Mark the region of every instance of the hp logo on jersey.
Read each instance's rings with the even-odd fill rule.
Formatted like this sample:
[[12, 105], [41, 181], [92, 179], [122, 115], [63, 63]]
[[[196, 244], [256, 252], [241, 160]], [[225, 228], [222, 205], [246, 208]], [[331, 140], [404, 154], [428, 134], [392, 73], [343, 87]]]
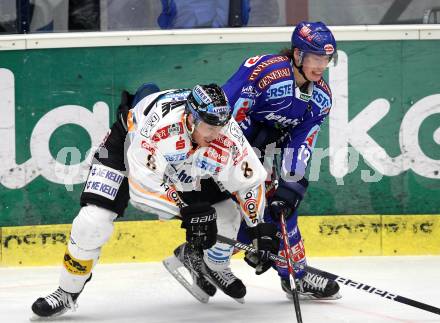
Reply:
[[185, 183], [191, 183], [193, 182], [193, 178], [190, 175], [186, 174], [185, 170], [183, 170], [177, 175], [177, 179], [178, 178], [180, 182]]

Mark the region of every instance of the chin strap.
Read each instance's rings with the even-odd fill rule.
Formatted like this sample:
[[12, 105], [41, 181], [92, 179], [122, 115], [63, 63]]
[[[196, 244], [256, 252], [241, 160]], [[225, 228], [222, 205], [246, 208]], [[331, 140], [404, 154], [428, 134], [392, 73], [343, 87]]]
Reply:
[[199, 145], [194, 141], [193, 136], [192, 136], [196, 126], [196, 124], [194, 123], [192, 128], [190, 129], [188, 126], [189, 122], [188, 121], [188, 114], [186, 113], [184, 113], [184, 126], [188, 134], [194, 149]]
[[302, 68], [302, 65], [298, 65], [296, 64], [294, 59], [292, 59], [292, 63], [293, 65], [299, 72], [304, 78], [306, 81], [310, 82], [310, 81], [306, 76]]
[[186, 113], [184, 113], [184, 125], [186, 130], [190, 136], [191, 138], [195, 128], [195, 124], [191, 129], [188, 127], [189, 123], [188, 118], [188, 114]]

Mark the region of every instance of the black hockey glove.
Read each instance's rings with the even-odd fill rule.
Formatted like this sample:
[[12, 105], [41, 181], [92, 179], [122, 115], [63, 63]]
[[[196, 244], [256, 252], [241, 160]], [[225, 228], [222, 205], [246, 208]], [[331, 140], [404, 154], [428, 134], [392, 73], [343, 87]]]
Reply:
[[216, 243], [217, 231], [216, 221], [217, 215], [215, 210], [209, 203], [203, 202], [187, 206], [182, 208], [180, 212], [182, 219], [182, 223], [181, 227], [186, 229], [186, 241], [191, 244], [196, 248], [208, 249]]
[[256, 270], [256, 274], [259, 275], [265, 272], [273, 265], [273, 261], [269, 259], [269, 254], [272, 253], [277, 254], [279, 249], [279, 245], [280, 241], [276, 234], [278, 230], [274, 223], [260, 223], [254, 227], [248, 228], [248, 232], [249, 236], [253, 242], [254, 247], [258, 250], [258, 254], [247, 252], [245, 254], [245, 262]]
[[127, 116], [129, 111], [132, 107], [132, 106], [134, 95], [130, 94], [127, 90], [123, 90], [121, 94], [121, 101], [118, 107], [117, 112], [117, 119], [119, 119], [124, 126], [125, 129], [127, 126]]
[[290, 217], [298, 207], [302, 199], [302, 196], [292, 189], [290, 188], [281, 181], [273, 196], [269, 201], [269, 209], [271, 217], [275, 221], [279, 221], [282, 213], [283, 213], [286, 220]]

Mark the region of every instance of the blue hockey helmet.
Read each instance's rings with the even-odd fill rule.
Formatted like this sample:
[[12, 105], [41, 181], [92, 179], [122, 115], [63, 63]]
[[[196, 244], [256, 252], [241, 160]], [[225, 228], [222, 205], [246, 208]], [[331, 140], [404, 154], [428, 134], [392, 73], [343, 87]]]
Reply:
[[310, 53], [318, 55], [325, 55], [329, 57], [329, 60], [333, 60], [333, 64], [336, 65], [337, 61], [337, 50], [336, 41], [332, 33], [323, 22], [309, 22], [303, 21], [298, 24], [293, 32], [291, 40], [292, 44], [292, 48], [299, 48], [301, 60], [305, 54]]
[[224, 92], [221, 87], [215, 84], [211, 84], [207, 85], [196, 85], [188, 96], [186, 106], [186, 110], [193, 115], [196, 124], [201, 121], [214, 126], [223, 126], [227, 124], [231, 117], [231, 108]]

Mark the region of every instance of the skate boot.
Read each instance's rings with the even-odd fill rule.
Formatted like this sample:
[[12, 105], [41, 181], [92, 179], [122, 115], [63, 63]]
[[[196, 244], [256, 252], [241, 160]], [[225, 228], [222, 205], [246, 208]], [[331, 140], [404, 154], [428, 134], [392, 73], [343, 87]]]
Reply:
[[175, 249], [174, 254], [184, 265], [191, 273], [195, 279], [197, 285], [207, 294], [211, 297], [215, 295], [216, 291], [216, 287], [206, 280], [201, 272], [202, 261], [202, 253], [195, 250], [185, 243]]
[[[334, 300], [338, 299], [342, 297], [339, 292], [339, 286], [337, 282], [328, 279], [316, 274], [306, 273], [302, 279], [296, 281], [297, 288], [299, 297], [302, 299]], [[292, 299], [291, 288], [289, 278], [281, 278], [281, 285], [282, 289], [286, 292], [286, 296], [290, 299]]]
[[207, 280], [218, 288], [222, 290], [225, 294], [231, 297], [235, 300], [240, 303], [244, 303], [244, 297], [246, 294], [246, 288], [242, 281], [234, 275], [229, 267], [219, 271], [211, 270], [203, 260], [202, 266], [202, 270]]
[[[43, 298], [43, 297], [38, 298], [32, 305], [32, 310], [36, 316], [33, 318], [44, 317], [56, 317], [62, 315], [70, 309], [74, 311], [76, 310], [77, 306], [76, 302], [82, 290], [78, 293], [69, 293], [58, 287], [56, 291]], [[89, 282], [92, 276], [90, 276], [85, 283]]]
[[[176, 279], [180, 283], [198, 300], [203, 303], [207, 303], [210, 297], [214, 296], [216, 292], [216, 287], [207, 280], [204, 277], [201, 271], [202, 259], [202, 252], [193, 249], [189, 244], [185, 243], [174, 249], [174, 256], [168, 258], [163, 261], [163, 263], [166, 268]], [[185, 267], [191, 275], [192, 282], [188, 281], [179, 270], [180, 267]]]

